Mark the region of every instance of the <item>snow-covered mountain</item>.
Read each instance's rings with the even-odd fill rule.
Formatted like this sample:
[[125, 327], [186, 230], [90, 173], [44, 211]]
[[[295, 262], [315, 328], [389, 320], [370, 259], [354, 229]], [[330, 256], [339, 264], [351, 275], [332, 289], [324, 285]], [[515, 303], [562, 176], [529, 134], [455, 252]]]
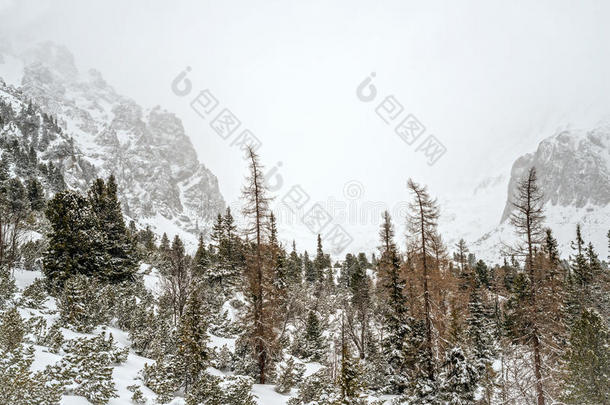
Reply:
[[[581, 223], [583, 235], [587, 242], [592, 242], [601, 258], [605, 259], [609, 255], [607, 233], [610, 227], [610, 124], [601, 124], [590, 130], [562, 130], [542, 140], [535, 151], [516, 158], [512, 166], [497, 171], [476, 181], [472, 188], [448, 195], [436, 194], [440, 190], [430, 189], [431, 194], [438, 197], [441, 214], [439, 221], [439, 229], [450, 252], [454, 251], [454, 244], [463, 237], [477, 256], [493, 263], [500, 262], [507, 247], [515, 245], [516, 237], [514, 230], [508, 221], [516, 182], [534, 165], [537, 169], [539, 184], [545, 196], [546, 225], [552, 229], [558, 241], [562, 258], [571, 255], [570, 241], [574, 239], [576, 223]], [[377, 253], [378, 223], [369, 222], [346, 228], [355, 239], [347, 250], [355, 252]], [[393, 216], [399, 240], [404, 234], [404, 217], [407, 203], [390, 208], [381, 203], [378, 210], [388, 208]], [[292, 223], [290, 229], [282, 230], [283, 234], [297, 235], [297, 242], [314, 241], [316, 236]], [[363, 205], [355, 201], [350, 212], [369, 213]], [[349, 218], [337, 216], [342, 225], [350, 225]], [[375, 213], [371, 218], [379, 218]]]
[[[225, 207], [216, 177], [201, 163], [179, 119], [174, 115], [157, 107], [146, 110], [132, 100], [117, 93], [96, 70], [80, 73], [69, 50], [51, 43], [45, 43], [18, 53], [5, 44], [0, 46], [0, 99], [13, 104], [17, 113], [32, 100], [44, 113], [57, 117], [59, 129], [48, 150], [38, 145], [39, 158], [44, 162], [52, 162], [60, 168], [69, 187], [84, 190], [93, 178], [113, 174], [117, 177], [122, 202], [128, 216], [136, 218], [141, 225], [150, 224], [158, 231], [193, 236], [201, 232], [206, 233], [215, 215]], [[459, 238], [465, 238], [478, 256], [496, 261], [502, 247], [514, 241], [514, 232], [507, 220], [510, 213], [510, 199], [517, 181], [529, 167], [536, 166], [546, 201], [546, 223], [556, 233], [564, 257], [570, 254], [569, 241], [573, 238], [575, 223], [582, 223], [584, 237], [593, 243], [602, 257], [607, 255], [607, 233], [610, 227], [610, 125], [606, 123], [589, 130], [562, 130], [541, 141], [536, 151], [519, 157], [510, 169], [483, 179], [468, 194], [441, 197], [441, 230], [450, 249]], [[376, 229], [361, 229], [367, 235], [356, 239], [367, 243], [355, 243], [349, 250], [375, 251]], [[5, 128], [4, 135], [23, 140], [22, 128]], [[306, 229], [302, 238], [316, 240]], [[51, 135], [55, 131], [49, 127], [45, 130]], [[52, 181], [50, 174], [47, 183]]]
[[[504, 209], [496, 224], [492, 224], [488, 231], [472, 242], [474, 250], [483, 257], [498, 258], [497, 254], [504, 244], [510, 245], [514, 240], [514, 231], [508, 222], [512, 207], [510, 201], [517, 183], [532, 166], [536, 167], [539, 181], [545, 200], [546, 225], [552, 229], [559, 242], [561, 254], [565, 257], [572, 253], [569, 242], [574, 239], [576, 223], [581, 223], [585, 240], [593, 243], [602, 259], [608, 255], [608, 244], [607, 233], [610, 228], [610, 124], [603, 123], [590, 130], [562, 130], [540, 142], [536, 151], [519, 157], [513, 164], [508, 182], [508, 187], [504, 189]], [[481, 219], [485, 212], [497, 212], [498, 207], [481, 208], [476, 217]], [[499, 188], [495, 187], [495, 191], [488, 192], [489, 195], [498, 195]]]
[[[141, 225], [150, 224], [159, 232], [191, 234], [205, 233], [218, 212], [224, 210], [225, 202], [219, 190], [216, 176], [200, 162], [179, 118], [157, 106], [146, 110], [132, 100], [116, 92], [97, 71], [79, 72], [73, 57], [66, 48], [47, 42], [24, 51], [13, 51], [8, 45], [0, 46], [0, 94], [0, 99], [13, 102], [18, 109], [32, 101], [44, 113], [56, 117], [61, 131], [58, 142], [64, 143], [64, 152], [51, 154], [40, 149], [43, 157], [49, 158], [60, 167], [68, 187], [84, 190], [93, 177], [105, 177], [113, 173], [117, 179], [122, 204], [127, 215], [138, 220]], [[10, 136], [10, 129], [4, 128], [4, 136]]]
[[[509, 193], [514, 192], [517, 182], [532, 166], [536, 167], [540, 185], [544, 194], [545, 200], [553, 206], [583, 208], [588, 205], [596, 206], [602, 208], [607, 206], [610, 200], [610, 124], [605, 124], [589, 131], [577, 130], [564, 130], [541, 142], [536, 152], [527, 154], [517, 159], [513, 165], [509, 185]], [[502, 219], [502, 223], [510, 216], [511, 206], [507, 200]]]

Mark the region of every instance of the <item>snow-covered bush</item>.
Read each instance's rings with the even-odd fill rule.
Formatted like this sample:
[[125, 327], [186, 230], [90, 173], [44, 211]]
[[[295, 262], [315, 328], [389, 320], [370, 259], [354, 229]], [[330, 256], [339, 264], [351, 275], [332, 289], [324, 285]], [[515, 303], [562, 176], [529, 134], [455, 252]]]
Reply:
[[233, 363], [233, 354], [225, 343], [219, 350], [214, 349], [213, 358], [213, 364], [216, 369], [223, 371], [230, 371]]
[[53, 353], [58, 353], [62, 347], [65, 341], [63, 334], [62, 334], [59, 322], [54, 322], [44, 335], [37, 340], [37, 344], [48, 347], [49, 351]]
[[158, 359], [153, 365], [145, 364], [142, 373], [142, 377], [144, 384], [154, 392], [157, 396], [156, 401], [161, 404], [170, 402], [180, 387], [180, 378], [182, 371], [175, 355], [168, 355]]
[[294, 355], [303, 359], [313, 361], [320, 361], [324, 358], [326, 342], [322, 334], [323, 329], [318, 317], [314, 311], [310, 311], [308, 315], [305, 327], [303, 333], [296, 337], [293, 343], [292, 351]]
[[229, 338], [231, 337], [239, 331], [239, 327], [230, 321], [226, 311], [219, 310], [219, 312], [214, 315], [210, 316], [210, 332], [217, 336]]
[[146, 404], [146, 399], [143, 394], [140, 388], [137, 384], [136, 384], [125, 387], [132, 393], [131, 399], [132, 403], [139, 405], [143, 405]]
[[8, 270], [8, 269], [0, 267], [0, 309], [4, 308], [8, 303], [11, 299], [13, 295], [17, 290], [14, 279]]
[[305, 369], [304, 365], [300, 363], [296, 363], [292, 357], [289, 357], [287, 360], [279, 365], [279, 369], [277, 383], [275, 389], [278, 393], [284, 394], [289, 393], [291, 389], [299, 383], [303, 378], [304, 373]]
[[146, 314], [153, 308], [154, 299], [152, 295], [144, 286], [141, 278], [137, 277], [134, 281], [126, 281], [116, 284], [105, 284], [102, 288], [107, 301], [108, 307], [116, 326], [124, 330], [131, 331], [140, 327], [146, 322]]
[[104, 292], [99, 282], [92, 278], [82, 275], [76, 275], [67, 279], [58, 300], [58, 306], [60, 314], [60, 318], [66, 326], [70, 326], [79, 332], [87, 333], [91, 331], [95, 326], [109, 322], [109, 312], [108, 297]]
[[46, 332], [47, 328], [47, 324], [46, 319], [41, 316], [32, 316], [25, 322], [26, 330], [26, 335], [30, 335], [34, 337], [33, 341], [37, 342], [42, 339]]
[[116, 391], [112, 377], [112, 364], [126, 360], [127, 350], [117, 348], [112, 339], [112, 334], [107, 341], [104, 333], [92, 338], [79, 338], [67, 341], [64, 348], [67, 354], [62, 360], [55, 365], [47, 368], [47, 373], [57, 380], [65, 384], [65, 393], [85, 396], [92, 404], [106, 404], [110, 398], [117, 397]]
[[208, 373], [204, 373], [195, 384], [190, 389], [186, 396], [186, 405], [223, 405], [225, 404], [224, 400], [225, 396], [220, 386], [221, 378], [216, 376], [211, 375]]
[[208, 373], [204, 373], [189, 391], [186, 396], [186, 401], [187, 405], [257, 405], [255, 399], [251, 392], [253, 383], [251, 378], [240, 376], [231, 376], [223, 379], [219, 377], [211, 375]]
[[446, 353], [446, 358], [439, 376], [439, 386], [438, 399], [441, 403], [451, 405], [460, 405], [473, 403], [477, 386], [479, 374], [475, 363], [468, 359], [460, 347], [454, 347]]
[[42, 261], [41, 259], [46, 248], [46, 243], [42, 240], [38, 240], [34, 241], [27, 241], [20, 249], [22, 259], [23, 267], [28, 270], [34, 270], [38, 271], [42, 270]]
[[23, 341], [27, 328], [23, 320], [19, 314], [16, 308], [11, 308], [3, 313], [0, 319], [0, 350], [5, 351], [11, 351], [16, 349]]
[[26, 347], [19, 345], [10, 350], [0, 351], [0, 403], [4, 404], [19, 405], [59, 405], [63, 388], [61, 383], [53, 382], [42, 372], [31, 373], [30, 368], [34, 360], [34, 351], [32, 347]]
[[224, 379], [221, 384], [221, 389], [224, 394], [224, 400], [223, 404], [230, 405], [256, 405], [257, 403], [252, 393], [253, 379], [248, 377], [240, 376], [229, 376]]
[[45, 286], [43, 279], [37, 278], [34, 282], [24, 289], [21, 299], [20, 305], [31, 308], [37, 309], [41, 309], [42, 305], [47, 298], [47, 294]]
[[233, 366], [232, 368], [236, 374], [243, 375], [255, 378], [258, 374], [258, 366], [255, 360], [251, 346], [248, 345], [247, 338], [242, 335], [236, 340]]
[[299, 386], [297, 396], [288, 400], [288, 405], [302, 405], [306, 404], [311, 405], [326, 405], [338, 403], [337, 401], [340, 401], [336, 386], [334, 385], [327, 369], [324, 368], [306, 378]]

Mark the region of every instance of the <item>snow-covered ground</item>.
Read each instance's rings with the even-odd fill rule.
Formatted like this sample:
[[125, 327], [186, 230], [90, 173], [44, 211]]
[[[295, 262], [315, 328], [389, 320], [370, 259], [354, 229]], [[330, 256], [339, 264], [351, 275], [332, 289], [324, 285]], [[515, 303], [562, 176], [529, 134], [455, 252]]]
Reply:
[[[109, 400], [109, 405], [131, 404], [132, 393], [126, 388], [134, 384], [139, 386], [148, 404], [153, 404], [156, 396], [154, 392], [144, 386], [140, 378], [140, 372], [146, 363], [152, 364], [154, 360], [140, 356], [130, 351], [125, 362], [113, 367], [113, 379], [117, 392], [118, 397]], [[99, 326], [90, 334], [79, 333], [69, 329], [60, 328], [65, 339], [73, 339], [81, 337], [92, 337], [102, 333], [111, 334], [118, 348], [130, 347], [130, 341], [127, 333], [123, 330], [107, 326]], [[275, 390], [275, 385], [269, 384], [264, 385], [254, 384], [252, 391], [260, 405], [281, 405], [286, 404], [291, 395], [295, 395], [298, 391], [294, 388], [289, 395], [278, 394]], [[40, 309], [18, 307], [18, 311], [24, 320], [37, 316], [43, 317], [49, 327], [59, 318], [54, 298], [48, 298]], [[44, 346], [34, 345], [34, 361], [31, 368], [34, 371], [44, 370], [47, 366], [55, 364], [63, 358], [62, 351], [58, 354], [52, 353]], [[16, 284], [20, 291], [17, 294], [17, 302], [22, 291], [37, 279], [43, 277], [40, 271], [31, 271], [16, 269], [14, 275]], [[155, 293], [159, 294], [161, 284], [157, 270], [150, 265], [142, 264], [139, 271], [144, 274], [144, 280], [146, 287]], [[235, 347], [235, 339], [210, 335], [210, 347], [219, 348], [225, 345], [233, 351]], [[63, 395], [61, 405], [85, 405], [90, 403], [85, 397], [73, 395]], [[295, 358], [295, 361], [304, 365], [306, 377], [320, 370], [324, 366], [315, 362], [305, 363]], [[231, 374], [210, 367], [208, 371], [213, 375], [222, 376]], [[184, 398], [176, 398], [169, 404], [174, 405], [185, 405]], [[230, 320], [235, 317], [231, 305], [226, 305]]]
[[[130, 352], [126, 361], [113, 369], [113, 377], [118, 397], [109, 401], [110, 405], [130, 404], [132, 393], [125, 387], [135, 384], [140, 385], [144, 395], [152, 401], [155, 397], [154, 393], [142, 385], [138, 378], [139, 371], [143, 368], [145, 363], [153, 363], [153, 360], [142, 357]], [[92, 337], [103, 333], [112, 334], [116, 345], [120, 348], [128, 347], [130, 342], [126, 332], [116, 328], [104, 326], [96, 328], [93, 333], [87, 334], [80, 333], [64, 328], [60, 328], [65, 339], [74, 339], [80, 337]], [[41, 310], [26, 308], [19, 308], [20, 315], [26, 320], [35, 316], [41, 316], [49, 327], [58, 317], [58, 313], [53, 313], [56, 308], [54, 298], [48, 298]], [[63, 358], [61, 354], [50, 353], [46, 347], [34, 345], [35, 353], [34, 361], [31, 368], [33, 371], [44, 370], [47, 366], [55, 364]], [[37, 279], [43, 277], [40, 271], [30, 271], [17, 269], [14, 273], [16, 284], [21, 291]], [[74, 395], [63, 395], [61, 405], [86, 405], [90, 403], [86, 398]]]

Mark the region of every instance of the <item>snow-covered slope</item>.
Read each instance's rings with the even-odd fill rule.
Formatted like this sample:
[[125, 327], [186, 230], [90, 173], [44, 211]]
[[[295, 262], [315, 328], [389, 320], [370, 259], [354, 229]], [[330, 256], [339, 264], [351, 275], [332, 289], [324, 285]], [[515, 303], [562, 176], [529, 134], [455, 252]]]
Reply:
[[450, 251], [454, 251], [453, 246], [462, 238], [470, 244], [479, 239], [483, 233], [498, 226], [503, 204], [506, 198], [506, 184], [509, 176], [502, 174], [492, 176], [487, 177], [478, 182], [474, 189], [462, 195], [457, 195], [438, 199], [441, 210], [441, 215], [439, 219], [439, 228]]
[[[137, 385], [143, 393], [144, 398], [148, 404], [157, 403], [155, 393], [143, 385], [141, 372], [145, 364], [152, 365], [154, 360], [140, 356], [130, 350], [126, 360], [122, 364], [112, 364], [112, 378], [116, 391], [117, 397], [109, 400], [108, 405], [129, 404], [133, 403], [131, 399], [132, 394], [127, 387], [131, 385]], [[90, 333], [81, 333], [62, 327], [60, 330], [66, 341], [73, 339], [85, 337], [90, 338], [104, 333], [107, 337], [111, 334], [116, 344], [119, 349], [129, 348], [131, 344], [128, 332], [114, 327], [104, 325], [96, 328]], [[58, 320], [57, 306], [54, 298], [48, 297], [39, 309], [35, 309], [23, 304], [17, 306], [20, 316], [26, 321], [39, 317], [45, 322], [45, 330]], [[32, 371], [45, 371], [46, 366], [51, 366], [59, 362], [66, 354], [62, 349], [57, 352], [51, 352], [48, 347], [37, 344], [32, 344], [34, 351], [34, 361], [31, 367]], [[277, 393], [272, 385], [254, 384], [252, 391], [257, 402], [262, 405], [272, 404], [279, 405], [286, 404], [290, 396]], [[37, 279], [43, 279], [41, 272], [17, 269], [14, 273], [15, 283], [19, 290], [15, 297], [15, 302], [20, 303], [21, 292]], [[158, 273], [155, 269], [150, 270], [148, 265], [142, 264], [140, 271], [146, 273], [147, 283], [154, 287], [160, 283]], [[86, 398], [76, 395], [62, 395], [61, 404], [80, 405], [86, 405], [91, 403]], [[225, 339], [210, 334], [210, 346], [219, 348], [229, 340], [230, 345], [234, 345], [234, 339]], [[321, 367], [318, 363], [307, 363], [305, 376], [311, 375]], [[223, 377], [232, 373], [224, 373], [210, 366], [207, 371], [213, 375]], [[185, 405], [184, 397], [177, 397], [169, 403], [176, 405]], [[35, 340], [35, 337], [27, 335], [26, 340]], [[297, 390], [293, 390], [290, 394], [295, 394]]]
[[[0, 78], [7, 84], [0, 87], [0, 98], [7, 99], [15, 96], [25, 102], [30, 99], [46, 113], [57, 117], [59, 125], [67, 136], [72, 139], [73, 157], [92, 166], [93, 175], [105, 177], [112, 173], [117, 179], [122, 203], [127, 215], [138, 219], [141, 224], [151, 223], [158, 232], [179, 230], [195, 234], [206, 231], [211, 221], [225, 206], [216, 177], [200, 162], [180, 120], [174, 115], [158, 107], [145, 110], [132, 100], [117, 93], [97, 71], [79, 72], [69, 51], [63, 47], [48, 42], [24, 51], [9, 51], [7, 46], [0, 47]], [[90, 179], [73, 170], [73, 166], [64, 159], [58, 162], [69, 187], [84, 189]]]
[[[460, 238], [464, 238], [474, 254], [492, 263], [502, 262], [502, 252], [516, 243], [516, 235], [508, 220], [511, 208], [510, 200], [514, 192], [515, 184], [532, 165], [536, 167], [540, 186], [545, 196], [546, 225], [552, 229], [558, 241], [562, 258], [571, 255], [570, 241], [574, 238], [576, 224], [581, 223], [583, 235], [587, 242], [592, 242], [602, 260], [609, 255], [607, 234], [610, 229], [610, 124], [601, 124], [591, 130], [562, 130], [541, 141], [536, 151], [516, 158], [512, 167], [507, 167], [478, 180], [472, 188], [460, 194], [440, 195], [438, 200], [440, 208], [439, 229], [450, 252], [455, 251], [454, 246]], [[368, 223], [347, 228], [355, 240], [348, 249], [354, 252], [376, 253], [378, 224]], [[309, 242], [312, 247], [316, 236], [297, 223], [283, 233], [297, 236], [297, 246]], [[391, 209], [400, 239], [403, 233], [405, 209], [400, 210]], [[431, 189], [431, 194], [437, 197], [437, 190]]]
[[[570, 242], [574, 237], [576, 224], [581, 223], [584, 239], [593, 243], [601, 258], [608, 256], [607, 234], [610, 229], [610, 124], [601, 124], [590, 130], [563, 130], [543, 140], [535, 152], [519, 157], [513, 164], [507, 186], [505, 177], [499, 184], [492, 186], [493, 180], [483, 188], [483, 193], [475, 192], [472, 197], [450, 207], [457, 217], [465, 218], [456, 222], [449, 233], [463, 237], [471, 243], [472, 250], [480, 257], [497, 261], [503, 247], [514, 244], [515, 234], [508, 221], [512, 208], [510, 201], [517, 183], [531, 167], [536, 167], [540, 186], [545, 198], [545, 225], [552, 229], [558, 241], [561, 254], [566, 257], [571, 253]], [[452, 219], [446, 216], [440, 219]]]
[[[607, 206], [610, 200], [610, 124], [603, 124], [589, 131], [578, 130], [562, 131], [542, 141], [536, 152], [527, 154], [517, 159], [513, 165], [509, 185], [509, 192], [513, 192], [517, 182], [531, 166], [536, 167], [540, 185], [544, 193], [545, 201], [554, 206], [572, 206], [579, 209], [584, 208], [589, 204], [602, 208]], [[507, 219], [511, 211], [511, 206], [507, 200], [502, 219], [502, 223]]]

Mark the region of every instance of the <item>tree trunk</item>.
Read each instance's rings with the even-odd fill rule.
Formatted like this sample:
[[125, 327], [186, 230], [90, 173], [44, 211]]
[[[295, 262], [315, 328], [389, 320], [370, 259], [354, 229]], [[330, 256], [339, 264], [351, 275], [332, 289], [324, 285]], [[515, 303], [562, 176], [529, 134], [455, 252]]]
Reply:
[[418, 196], [419, 205], [420, 209], [421, 229], [422, 260], [424, 283], [424, 294], [425, 316], [426, 338], [426, 349], [428, 353], [428, 375], [430, 379], [434, 379], [434, 373], [432, 359], [432, 331], [430, 315], [431, 310], [429, 293], [428, 282], [427, 253], [426, 249], [425, 220], [421, 198]]
[[[535, 280], [535, 272], [534, 265], [532, 233], [530, 217], [528, 212], [527, 217], [527, 236], [528, 252], [527, 263], [530, 276], [531, 290], [531, 313], [533, 329], [532, 332], [532, 343], [534, 354], [534, 368], [536, 383], [537, 405], [545, 405], [545, 401], [542, 380], [541, 366], [540, 343], [538, 334], [537, 323], [536, 285]], [[527, 202], [529, 207], [531, 207], [530, 193], [528, 192]]]
[[253, 173], [253, 178], [255, 205], [256, 258], [256, 275], [257, 279], [256, 292], [256, 301], [254, 305], [255, 311], [255, 318], [257, 337], [256, 349], [259, 366], [259, 384], [265, 384], [266, 376], [265, 377], [267, 356], [263, 341], [264, 337], [263, 322], [263, 280], [262, 257], [261, 247], [262, 239], [262, 216], [259, 197], [260, 189], [258, 174], [258, 168], [252, 155]]

